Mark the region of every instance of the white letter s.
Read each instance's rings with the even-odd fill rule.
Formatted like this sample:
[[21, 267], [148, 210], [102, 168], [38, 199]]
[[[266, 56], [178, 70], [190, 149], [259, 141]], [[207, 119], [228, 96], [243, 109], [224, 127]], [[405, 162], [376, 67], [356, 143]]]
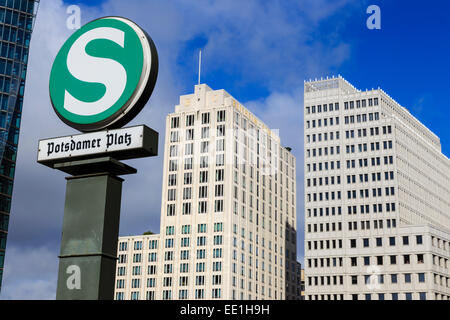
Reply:
[[121, 96], [126, 86], [127, 78], [126, 69], [118, 62], [111, 59], [94, 57], [87, 54], [85, 50], [88, 43], [93, 40], [98, 39], [106, 39], [114, 42], [123, 47], [125, 34], [123, 31], [114, 28], [104, 27], [100, 27], [89, 31], [85, 33], [76, 40], [69, 51], [67, 58], [67, 66], [69, 71], [74, 77], [83, 82], [100, 83], [105, 85], [106, 89], [104, 96], [100, 99], [94, 102], [87, 102], [81, 101], [72, 96], [67, 90], [65, 91], [64, 108], [70, 112], [79, 115], [88, 116], [97, 114], [106, 110], [117, 102]]

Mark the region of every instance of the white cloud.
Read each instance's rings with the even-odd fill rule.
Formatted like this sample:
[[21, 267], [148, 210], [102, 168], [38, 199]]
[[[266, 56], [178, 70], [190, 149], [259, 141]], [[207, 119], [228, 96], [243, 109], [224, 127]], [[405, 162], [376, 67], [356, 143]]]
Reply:
[[0, 299], [23, 299], [30, 300], [55, 299], [56, 293], [57, 271], [58, 267], [57, 260], [57, 251], [49, 248], [40, 246], [36, 247], [22, 247], [8, 246], [7, 250], [7, 254], [5, 262], [5, 271], [3, 285]]

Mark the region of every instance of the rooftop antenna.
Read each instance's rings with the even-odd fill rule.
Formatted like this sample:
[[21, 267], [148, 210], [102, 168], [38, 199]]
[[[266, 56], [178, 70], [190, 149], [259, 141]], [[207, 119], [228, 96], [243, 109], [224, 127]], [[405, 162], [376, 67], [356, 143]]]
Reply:
[[202, 52], [200, 49], [199, 56], [199, 63], [198, 78], [198, 85], [200, 85], [201, 73], [201, 64]]

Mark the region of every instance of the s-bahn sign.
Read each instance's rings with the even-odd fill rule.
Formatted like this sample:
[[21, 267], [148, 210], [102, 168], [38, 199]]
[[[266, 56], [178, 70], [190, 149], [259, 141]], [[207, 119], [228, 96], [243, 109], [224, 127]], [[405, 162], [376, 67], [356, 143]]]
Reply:
[[138, 173], [136, 169], [120, 161], [131, 159], [156, 156], [158, 152], [158, 133], [145, 125], [121, 128], [138, 114], [148, 101], [156, 83], [158, 68], [158, 58], [156, 48], [150, 37], [135, 22], [119, 17], [104, 17], [88, 23], [74, 33], [63, 45], [56, 57], [50, 75], [49, 90], [52, 106], [59, 118], [68, 125], [83, 133], [66, 136], [40, 140], [37, 162], [70, 175], [67, 180], [56, 298], [76, 300], [112, 300], [114, 296], [114, 287], [123, 179], [118, 176]]
[[39, 140], [38, 162], [51, 167], [56, 163], [66, 161], [71, 161], [108, 156], [118, 160], [124, 160], [152, 156], [157, 155], [158, 136], [156, 132], [144, 125], [136, 126], [111, 130], [107, 130], [48, 139]]
[[121, 17], [104, 17], [88, 23], [75, 32], [63, 45], [56, 57], [51, 71], [49, 87], [51, 101], [54, 109], [59, 118], [68, 125], [83, 132], [87, 132], [120, 128], [133, 119], [142, 109], [148, 100], [155, 86], [158, 70], [158, 58], [156, 48], [151, 38], [136, 23]]

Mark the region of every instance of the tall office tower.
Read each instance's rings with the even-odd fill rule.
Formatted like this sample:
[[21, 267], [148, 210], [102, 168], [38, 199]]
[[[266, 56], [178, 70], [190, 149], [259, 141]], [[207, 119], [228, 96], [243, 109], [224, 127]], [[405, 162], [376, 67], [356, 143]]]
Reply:
[[161, 235], [126, 237], [119, 238], [116, 292], [116, 299], [293, 299], [297, 295], [296, 253], [296, 178], [295, 159], [288, 149], [281, 146], [279, 136], [223, 90], [212, 91], [206, 84], [196, 85], [194, 94], [181, 96], [175, 112], [167, 116], [162, 187]]
[[30, 41], [35, 15], [39, 1], [25, 0], [0, 0], [0, 117], [0, 291], [2, 280], [4, 262], [12, 195], [21, 117]]
[[359, 91], [341, 77], [326, 80], [306, 82], [304, 86], [305, 168], [305, 251], [306, 295], [308, 300], [353, 299], [375, 300], [450, 299], [450, 161], [441, 151], [440, 139], [382, 90]]

